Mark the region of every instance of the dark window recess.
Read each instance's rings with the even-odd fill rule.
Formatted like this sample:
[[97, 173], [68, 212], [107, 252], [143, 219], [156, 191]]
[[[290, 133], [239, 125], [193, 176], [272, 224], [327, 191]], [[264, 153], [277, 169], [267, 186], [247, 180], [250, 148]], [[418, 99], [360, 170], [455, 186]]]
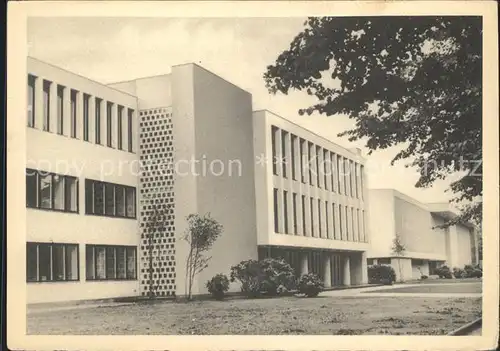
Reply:
[[27, 272], [26, 276], [27, 282], [73, 281], [79, 281], [79, 259], [78, 244], [36, 243], [28, 242], [26, 245], [26, 266]]
[[85, 179], [85, 205], [86, 203], [85, 213], [91, 215], [100, 215], [112, 217], [129, 218], [136, 218], [136, 188], [122, 185], [88, 179]]
[[134, 246], [122, 246], [100, 245], [86, 245], [86, 280], [135, 280], [137, 277], [136, 270], [137, 260], [136, 256], [137, 248]]

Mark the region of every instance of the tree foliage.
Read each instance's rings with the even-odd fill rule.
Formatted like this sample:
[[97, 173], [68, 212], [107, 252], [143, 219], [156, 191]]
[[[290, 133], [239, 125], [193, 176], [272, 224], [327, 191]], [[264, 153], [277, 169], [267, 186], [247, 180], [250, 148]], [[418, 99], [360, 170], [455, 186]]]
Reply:
[[317, 103], [300, 110], [300, 114], [320, 113], [328, 116], [346, 114], [355, 121], [354, 127], [338, 135], [348, 137], [350, 141], [365, 140], [369, 152], [398, 145], [403, 147], [391, 162], [407, 159], [407, 166], [414, 166], [421, 172], [416, 187], [430, 186], [437, 179], [443, 179], [456, 171], [463, 171], [461, 178], [449, 186], [454, 195], [453, 202], [467, 203], [459, 217], [446, 224], [467, 221], [480, 222], [482, 213], [482, 143], [482, 23], [480, 17], [386, 17], [317, 17], [308, 19], [303, 30], [292, 41], [289, 48], [281, 53], [274, 64], [267, 67], [264, 77], [269, 92], [286, 94], [293, 89], [305, 91], [317, 99]]
[[222, 234], [223, 226], [208, 214], [202, 216], [198, 214], [191, 214], [187, 217], [188, 227], [184, 236], [184, 240], [189, 244], [189, 250], [186, 262], [186, 287], [185, 285], [186, 296], [188, 300], [192, 300], [192, 288], [194, 277], [208, 267], [208, 263], [212, 257], [206, 255], [219, 236]]

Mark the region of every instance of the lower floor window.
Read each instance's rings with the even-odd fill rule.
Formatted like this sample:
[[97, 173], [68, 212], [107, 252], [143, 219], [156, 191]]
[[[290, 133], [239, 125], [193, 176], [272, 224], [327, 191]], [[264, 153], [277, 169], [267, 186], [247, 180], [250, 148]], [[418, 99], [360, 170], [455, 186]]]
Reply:
[[78, 244], [72, 244], [38, 243], [27, 243], [26, 253], [27, 267], [27, 282], [33, 282], [56, 281], [75, 281], [79, 280], [79, 271], [78, 267], [79, 263]]
[[136, 279], [136, 246], [121, 246], [99, 245], [86, 245], [86, 280], [131, 280]]

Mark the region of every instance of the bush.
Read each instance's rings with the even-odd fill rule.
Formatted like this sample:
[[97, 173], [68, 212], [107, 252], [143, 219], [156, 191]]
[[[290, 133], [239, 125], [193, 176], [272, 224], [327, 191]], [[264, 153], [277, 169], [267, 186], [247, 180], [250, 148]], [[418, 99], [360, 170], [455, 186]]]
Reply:
[[394, 270], [391, 266], [387, 265], [372, 265], [368, 267], [368, 275], [369, 283], [373, 284], [377, 284], [392, 285], [396, 279], [396, 275]]
[[322, 281], [316, 274], [312, 273], [308, 273], [301, 276], [298, 283], [298, 289], [299, 293], [303, 294], [308, 297], [315, 297], [323, 290], [324, 286]]
[[225, 294], [229, 289], [229, 280], [227, 276], [223, 274], [217, 274], [208, 281], [207, 280], [206, 286], [209, 292], [214, 298], [218, 300], [222, 300], [223, 299]]
[[421, 275], [420, 279], [423, 280], [429, 279], [428, 278], [428, 276], [426, 275]]
[[465, 265], [464, 269], [465, 275], [464, 279], [465, 278], [481, 278], [482, 276], [482, 270], [477, 264], [476, 266], [470, 265]]
[[461, 269], [457, 267], [454, 267], [453, 269], [453, 273], [454, 277], [458, 279], [467, 277], [466, 276], [466, 274], [465, 270]]
[[262, 294], [271, 295], [277, 295], [290, 290], [294, 289], [296, 284], [295, 273], [293, 269], [285, 260], [268, 258], [260, 261], [252, 260], [241, 261], [238, 265], [232, 266], [230, 275], [231, 281], [239, 280], [241, 283], [241, 290], [249, 297], [256, 297]]
[[435, 274], [439, 276], [439, 278], [452, 279], [453, 277], [453, 276], [452, 272], [448, 266], [444, 265], [435, 269]]

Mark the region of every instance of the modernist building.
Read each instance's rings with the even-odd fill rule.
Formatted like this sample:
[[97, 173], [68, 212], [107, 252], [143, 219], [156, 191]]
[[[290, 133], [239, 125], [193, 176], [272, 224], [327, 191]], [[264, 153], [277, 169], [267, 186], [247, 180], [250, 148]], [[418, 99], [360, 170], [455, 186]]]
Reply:
[[[283, 256], [295, 267], [298, 274], [311, 271], [323, 276], [326, 286], [366, 283], [366, 252], [369, 246], [368, 217], [363, 160], [358, 151], [347, 150], [268, 111], [252, 111], [252, 95], [195, 64], [173, 66], [170, 74], [105, 85], [28, 57], [27, 100], [26, 222], [26, 275], [28, 303], [92, 299], [146, 295], [152, 283], [160, 296], [184, 295], [185, 263], [188, 247], [182, 236], [187, 227], [186, 217], [192, 213], [209, 213], [223, 225], [225, 231], [212, 248], [210, 266], [198, 276], [193, 290], [195, 294], [205, 293], [205, 282], [217, 273], [229, 273], [229, 267], [245, 259]], [[159, 207], [168, 214], [164, 229], [148, 236], [152, 216]], [[149, 255], [155, 255], [153, 282], [148, 281]]]
[[[372, 240], [368, 255], [368, 264], [390, 264], [395, 270], [398, 280], [418, 279], [423, 275], [432, 275], [437, 267], [445, 264], [451, 268], [456, 267], [462, 268], [467, 264], [478, 264], [478, 250], [476, 233], [473, 224], [455, 225], [444, 229], [436, 227], [456, 216], [447, 203], [424, 204], [393, 189], [370, 189], [369, 215]], [[406, 249], [404, 255], [399, 257], [392, 252], [393, 241], [398, 234], [400, 241]]]

